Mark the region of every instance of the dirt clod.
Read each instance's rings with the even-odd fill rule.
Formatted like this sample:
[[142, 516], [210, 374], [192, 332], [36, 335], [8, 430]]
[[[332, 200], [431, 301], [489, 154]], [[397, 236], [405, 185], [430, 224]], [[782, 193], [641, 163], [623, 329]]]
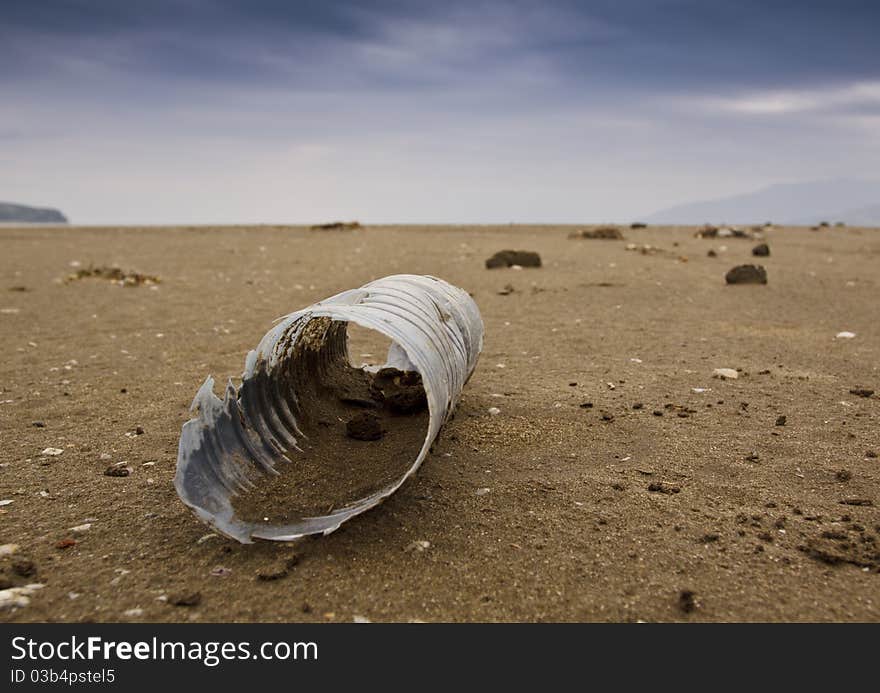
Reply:
[[681, 491], [680, 487], [664, 482], [652, 482], [647, 487], [648, 492], [659, 493], [668, 495], [677, 494]]
[[678, 608], [683, 612], [688, 614], [693, 612], [700, 606], [695, 593], [691, 590], [683, 590], [679, 593], [678, 600]]
[[740, 265], [729, 270], [725, 277], [726, 284], [767, 284], [767, 274], [765, 268], [759, 265]]
[[510, 267], [514, 266], [527, 267], [541, 267], [541, 259], [539, 254], [533, 251], [513, 250], [503, 250], [495, 253], [493, 256], [486, 260], [485, 265], [487, 269]]
[[346, 424], [346, 435], [352, 439], [364, 441], [373, 441], [381, 439], [383, 435], [382, 423], [378, 416], [369, 412], [364, 412], [354, 416]]

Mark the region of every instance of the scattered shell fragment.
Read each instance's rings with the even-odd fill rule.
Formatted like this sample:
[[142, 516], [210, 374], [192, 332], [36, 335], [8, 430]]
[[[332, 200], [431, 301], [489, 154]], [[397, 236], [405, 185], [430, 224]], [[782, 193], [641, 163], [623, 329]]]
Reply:
[[5, 500], [0, 500], [0, 507], [3, 507], [12, 504], [14, 501], [10, 499], [3, 499]]
[[69, 531], [74, 534], [83, 534], [89, 531], [92, 527], [92, 523], [86, 523], [69, 528]]
[[30, 596], [45, 585], [38, 583], [33, 583], [27, 585], [0, 590], [0, 609], [21, 608], [28, 606], [30, 603]]
[[855, 333], [847, 331], [842, 331], [836, 334], [836, 339], [851, 339], [856, 337]]
[[18, 549], [20, 545], [12, 543], [0, 545], [0, 557], [4, 557], [13, 555]]
[[60, 448], [48, 447], [41, 451], [40, 455], [51, 456], [57, 456], [63, 454], [64, 450]]
[[723, 379], [737, 379], [739, 375], [735, 369], [727, 368], [717, 368], [713, 370], [713, 376]]
[[[222, 400], [213, 393], [214, 380], [210, 375], [195, 396], [192, 408], [197, 417], [183, 425], [180, 441], [175, 486], [182, 501], [203, 521], [219, 533], [246, 544], [257, 538], [288, 542], [307, 535], [331, 533], [347, 520], [375, 506], [392, 494], [421, 464], [444, 423], [451, 417], [461, 392], [474, 369], [482, 347], [483, 326], [478, 307], [466, 292], [432, 276], [394, 275], [346, 291], [283, 317], [247, 356], [240, 389], [228, 383]], [[309, 441], [298, 424], [311, 416], [300, 400], [304, 381], [322, 386], [332, 373], [355, 371], [378, 379], [384, 369], [419, 375], [428, 406], [427, 432], [415, 458], [395, 480], [364, 490], [338, 508], [331, 502], [322, 512], [308, 515], [293, 512], [284, 520], [246, 519], [232, 503], [263, 483], [269, 483], [309, 453]], [[348, 357], [347, 332], [351, 324], [378, 333], [392, 341], [384, 367], [355, 368]], [[355, 392], [348, 401], [373, 406]], [[333, 430], [334, 421], [325, 421], [326, 430]], [[353, 445], [375, 445], [379, 443], [356, 441]]]
[[405, 552], [416, 552], [420, 553], [425, 551], [430, 548], [431, 544], [428, 540], [416, 540], [407, 545], [404, 549]]

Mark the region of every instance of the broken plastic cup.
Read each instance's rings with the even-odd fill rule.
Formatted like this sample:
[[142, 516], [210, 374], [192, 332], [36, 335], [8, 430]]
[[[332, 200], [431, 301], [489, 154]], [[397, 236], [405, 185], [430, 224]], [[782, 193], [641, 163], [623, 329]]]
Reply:
[[[418, 469], [445, 422], [451, 417], [463, 388], [475, 368], [483, 344], [483, 325], [477, 305], [466, 292], [432, 276], [395, 275], [346, 291], [281, 318], [247, 357], [239, 390], [229, 380], [222, 400], [213, 393], [214, 380], [210, 375], [195, 396], [192, 407], [197, 416], [183, 425], [174, 484], [181, 499], [200, 519], [227, 537], [249, 544], [254, 538], [287, 541], [313, 534], [328, 534], [347, 520], [381, 503]], [[385, 365], [356, 367], [348, 353], [347, 332], [352, 323], [391, 340]]]

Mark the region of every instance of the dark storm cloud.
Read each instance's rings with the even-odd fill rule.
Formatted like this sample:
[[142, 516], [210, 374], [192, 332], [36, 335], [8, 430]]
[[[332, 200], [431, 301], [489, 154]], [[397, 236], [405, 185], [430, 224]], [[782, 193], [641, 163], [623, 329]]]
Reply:
[[874, 177], [880, 145], [880, 57], [874, 34], [880, 23], [880, 3], [734, 0], [671, 0], [367, 2], [339, 1], [123, 0], [0, 0], [0, 140], [8, 166], [0, 166], [0, 196], [33, 204], [52, 202], [80, 222], [220, 223], [333, 218], [422, 222], [563, 221], [622, 218], [701, 197], [717, 197], [777, 182], [847, 176]]
[[876, 48], [876, 29], [880, 24], [880, 2], [778, 2], [673, 0], [531, 3], [519, 2], [453, 3], [241, 1], [221, 0], [133, 3], [110, 0], [80, 0], [71, 2], [17, 2], [4, 4], [0, 21], [0, 61], [5, 67], [1, 81], [62, 78], [85, 63], [140, 78], [174, 82], [215, 81], [334, 88], [402, 88], [445, 85], [479, 78], [479, 74], [532, 59], [564, 84], [693, 89], [698, 87], [807, 85], [880, 75], [880, 52]]

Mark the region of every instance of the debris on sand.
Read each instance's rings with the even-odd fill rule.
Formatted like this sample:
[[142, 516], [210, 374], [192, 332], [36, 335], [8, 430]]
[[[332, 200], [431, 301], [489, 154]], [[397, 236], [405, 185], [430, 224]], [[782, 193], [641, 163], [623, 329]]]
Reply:
[[144, 285], [154, 285], [159, 284], [161, 280], [158, 276], [149, 275], [133, 271], [125, 271], [118, 267], [110, 266], [103, 266], [99, 267], [89, 266], [88, 268], [80, 269], [74, 273], [67, 276], [66, 282], [70, 282], [87, 278], [94, 278], [103, 279], [121, 286], [130, 287], [134, 287]]
[[120, 462], [109, 466], [105, 469], [104, 474], [105, 476], [114, 477], [128, 477], [131, 473], [131, 468], [124, 462]]
[[341, 221], [328, 222], [330, 223], [317, 224], [310, 226], [311, 230], [353, 230], [362, 228], [361, 224], [357, 221], [345, 222]]
[[633, 251], [638, 252], [643, 255], [653, 255], [666, 252], [663, 249], [647, 244], [638, 245], [633, 243], [628, 243], [625, 248], [628, 251]]
[[713, 371], [713, 377], [723, 379], [736, 379], [739, 377], [739, 373], [735, 369], [727, 368], [715, 368]]
[[541, 267], [541, 259], [538, 253], [530, 251], [507, 250], [503, 250], [494, 254], [493, 256], [486, 260], [485, 265], [487, 269], [502, 268], [507, 268], [515, 266], [524, 267]]
[[417, 414], [427, 409], [427, 400], [421, 377], [416, 371], [403, 371], [393, 367], [383, 367], [376, 374], [370, 386], [370, 392], [377, 402], [383, 402], [387, 408], [396, 414], [407, 415]]
[[710, 249], [707, 253], [707, 257], [711, 257], [713, 258], [717, 257], [717, 253], [714, 249]]
[[659, 493], [669, 495], [680, 493], [680, 487], [664, 482], [653, 482], [648, 485], [647, 490], [653, 493]]
[[260, 568], [257, 572], [257, 580], [267, 582], [279, 580], [287, 576], [290, 572], [299, 562], [299, 554], [292, 554], [287, 557], [276, 560]]
[[778, 416], [775, 422], [776, 427], [777, 426], [785, 426], [787, 422], [787, 418], [785, 415], [782, 415]]
[[765, 257], [770, 255], [769, 247], [766, 243], [762, 243], [755, 246], [752, 250], [752, 255], [761, 257]]
[[377, 415], [370, 412], [363, 412], [358, 414], [348, 421], [346, 425], [346, 435], [350, 438], [362, 441], [373, 441], [381, 439], [383, 432], [381, 421]]
[[569, 238], [574, 239], [620, 240], [623, 240], [623, 235], [619, 228], [612, 226], [601, 226], [593, 228], [578, 231], [570, 233]]
[[871, 398], [874, 394], [874, 390], [866, 388], [858, 387], [850, 390], [850, 394], [865, 398]]
[[48, 447], [43, 449], [40, 454], [46, 456], [57, 456], [63, 454], [64, 450], [60, 448]]
[[30, 603], [30, 596], [45, 585], [38, 583], [33, 583], [19, 587], [11, 587], [6, 589], [0, 590], [0, 610], [27, 607]]
[[515, 290], [512, 284], [506, 284], [502, 289], [497, 292], [499, 296], [500, 295], [504, 296], [509, 295], [515, 291]]
[[700, 606], [695, 593], [691, 590], [683, 590], [679, 593], [678, 606], [681, 611], [688, 614], [693, 612]]
[[[483, 325], [478, 308], [468, 293], [433, 276], [395, 275], [372, 281], [281, 317], [248, 355], [239, 389], [229, 382], [222, 399], [213, 393], [214, 378], [208, 377], [194, 398], [194, 417], [183, 425], [174, 482], [179, 498], [216, 532], [245, 544], [260, 539], [288, 542], [337, 530], [342, 523], [383, 502], [422, 464], [475, 368], [483, 344]], [[349, 331], [356, 325], [388, 340], [389, 345], [384, 366], [355, 365]], [[365, 444], [353, 442], [345, 436], [380, 441]]]
[[750, 231], [745, 231], [736, 227], [717, 227], [710, 225], [705, 225], [694, 234], [695, 238], [754, 238], [755, 234]]
[[630, 228], [633, 229], [643, 229], [647, 228], [647, 224], [642, 222], [634, 222], [630, 224]]
[[840, 339], [851, 339], [856, 337], [855, 333], [848, 331], [841, 331], [835, 335], [835, 338]]
[[727, 284], [767, 284], [767, 274], [765, 268], [760, 265], [740, 265], [733, 268], [726, 274], [725, 279]]
[[421, 553], [429, 549], [431, 545], [430, 541], [424, 540], [415, 540], [404, 547], [404, 551], [408, 553]]
[[880, 548], [875, 537], [867, 532], [863, 526], [855, 524], [849, 527], [846, 531], [840, 530], [825, 531], [818, 535], [807, 540], [805, 544], [797, 548], [813, 559], [829, 565], [849, 564], [868, 570], [880, 571]]

